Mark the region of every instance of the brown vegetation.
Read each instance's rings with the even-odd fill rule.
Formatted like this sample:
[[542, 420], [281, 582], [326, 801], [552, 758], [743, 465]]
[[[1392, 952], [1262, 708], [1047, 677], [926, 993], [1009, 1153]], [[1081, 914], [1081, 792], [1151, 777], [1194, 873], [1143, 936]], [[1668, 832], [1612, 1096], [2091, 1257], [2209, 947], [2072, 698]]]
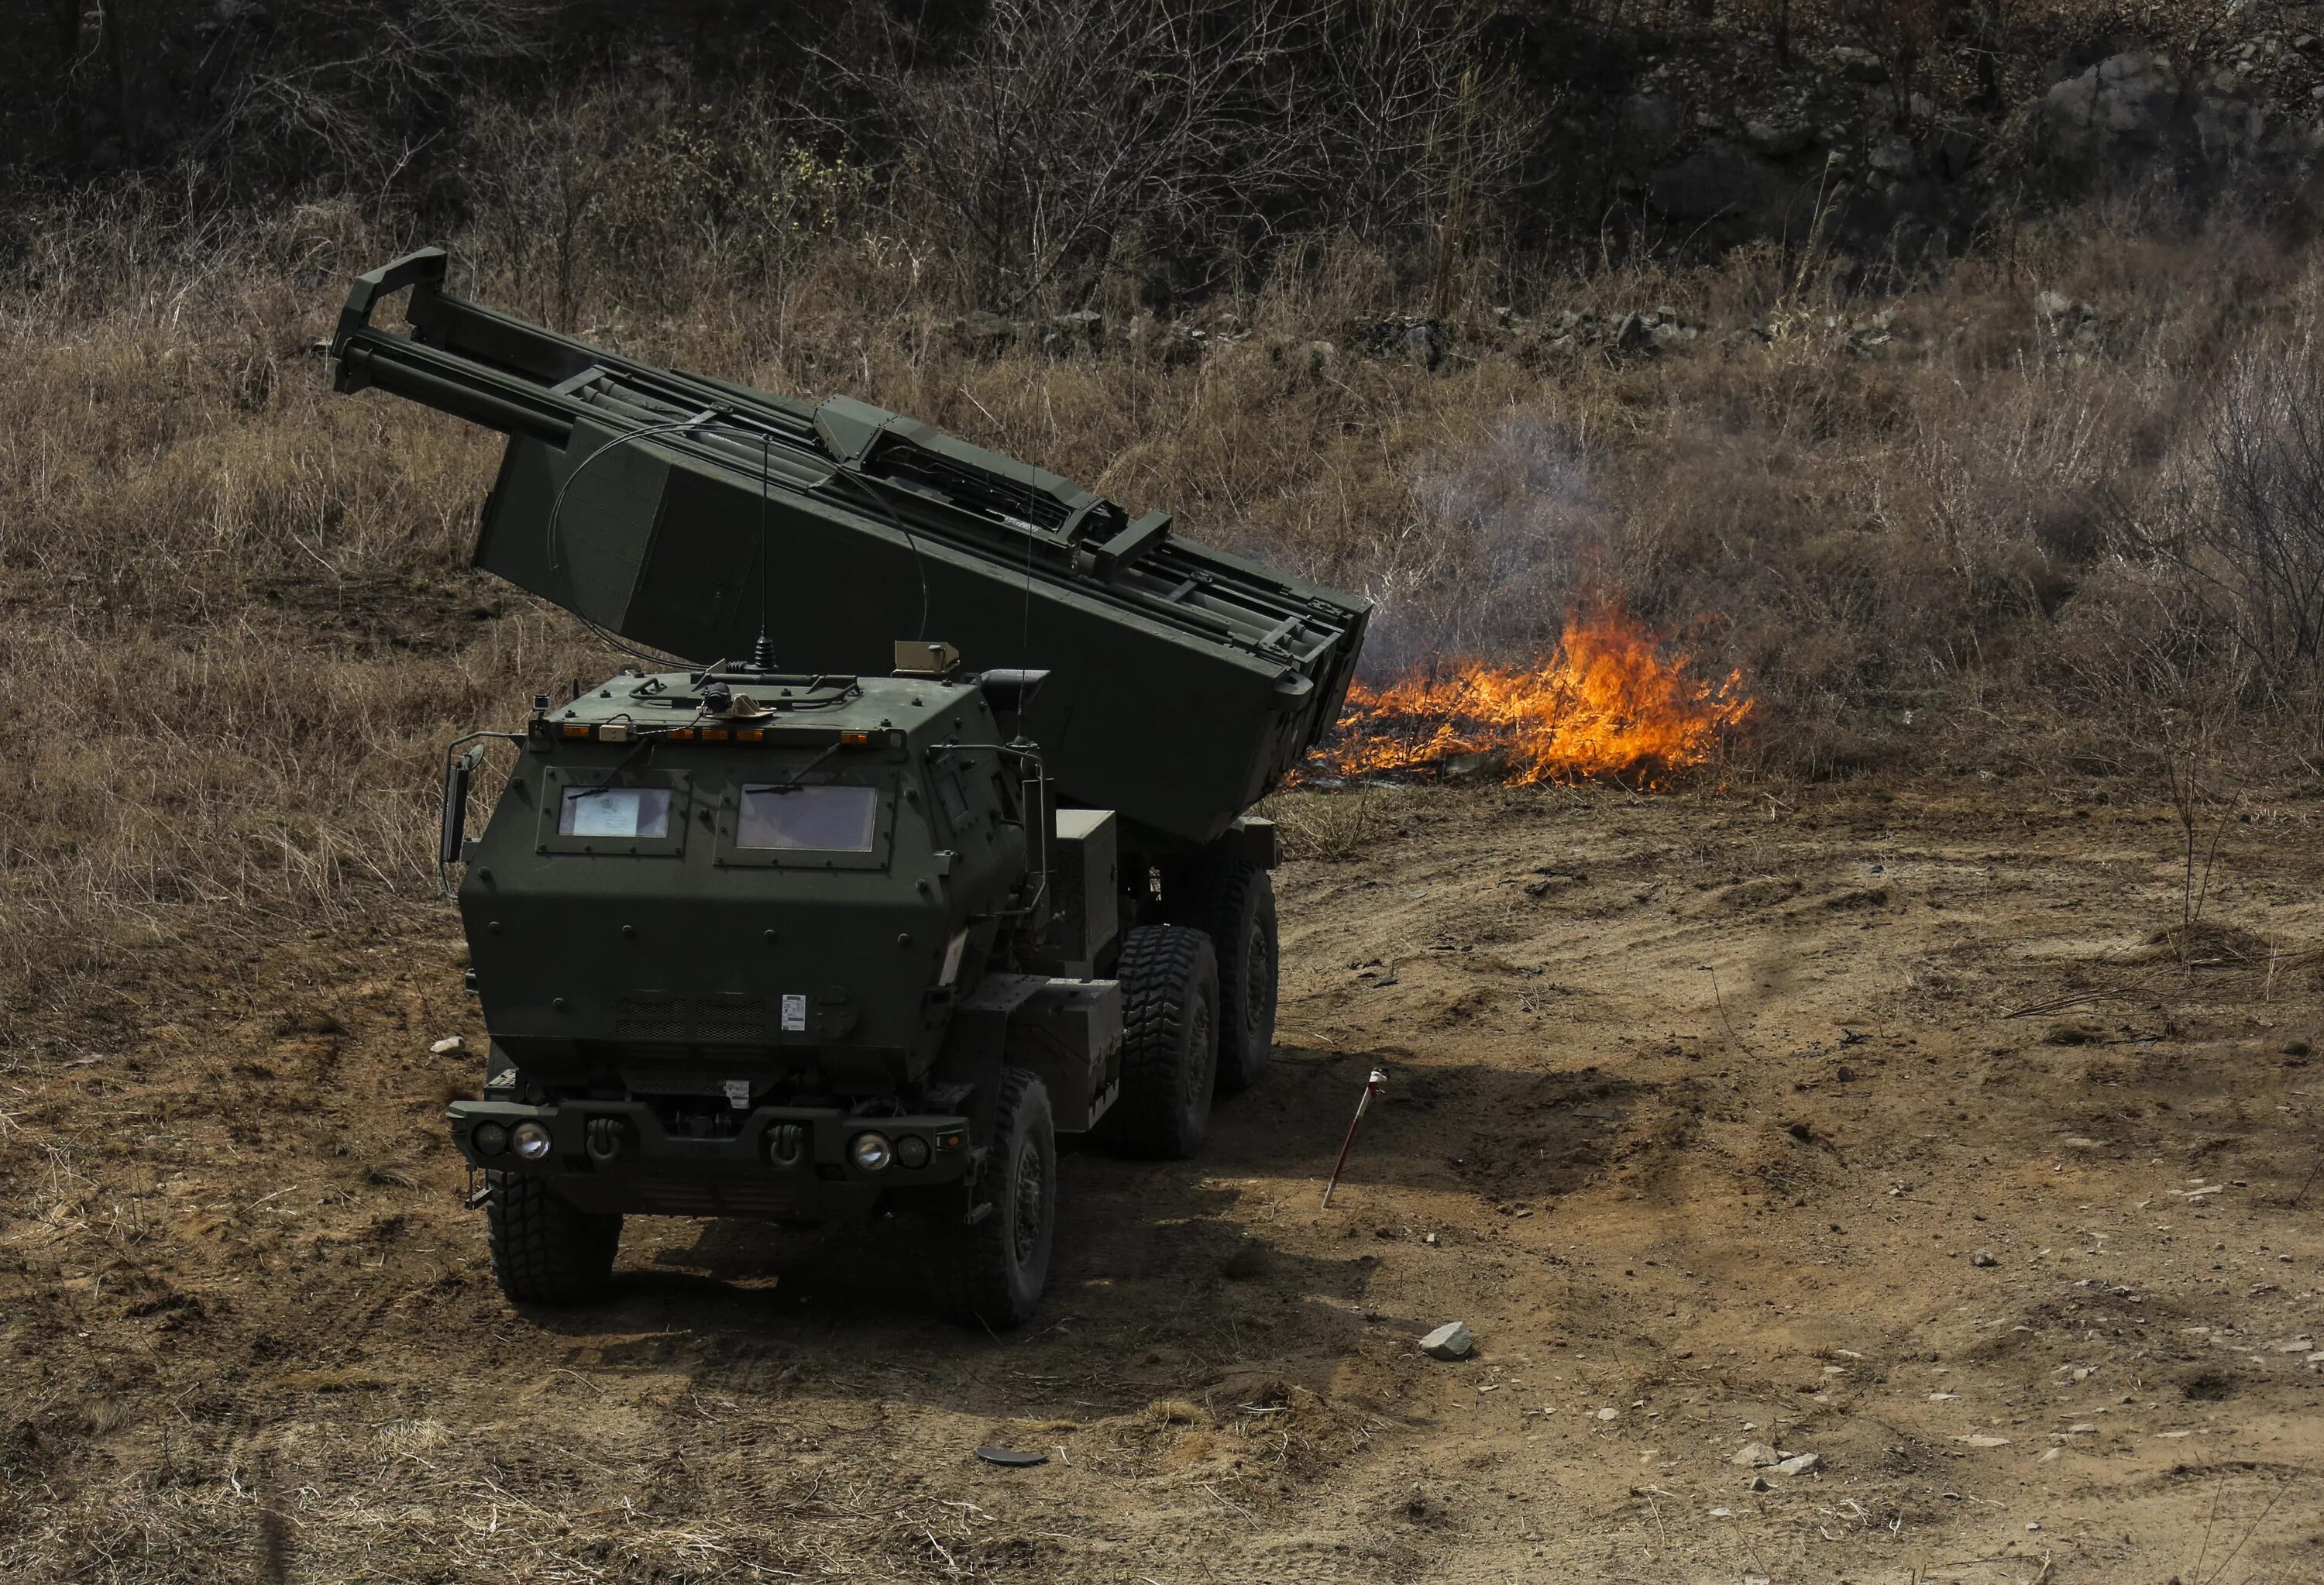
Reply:
[[[2174, 721], [2229, 711], [2295, 757], [2313, 743], [2319, 519], [2311, 417], [2319, 280], [2255, 230], [2216, 229], [2196, 244], [2152, 235], [2128, 210], [2030, 226], [1937, 281], [1879, 299], [1849, 290], [1845, 261], [1752, 249], [1701, 268], [1635, 262], [1536, 289], [1515, 318], [1472, 301], [1442, 322], [1438, 360], [1362, 336], [1409, 303], [1388, 263], [1353, 242], [1319, 242], [1259, 289], [1171, 322], [1103, 295], [1098, 339], [992, 341], [923, 287], [912, 253], [881, 237], [817, 234], [782, 271], [620, 224], [670, 188], [666, 171], [624, 165], [568, 234], [489, 219], [455, 239], [467, 289], [639, 352], [807, 394], [845, 389], [1086, 480], [1136, 507], [1168, 506], [1195, 532], [1380, 597], [1376, 668], [1455, 652], [1518, 659], [1550, 643], [1576, 598], [1608, 594], [1747, 681], [1762, 709], [1745, 763], [1808, 776], [1886, 764], [2128, 772], [2161, 764]], [[260, 221], [173, 227], [151, 197], [47, 211], [7, 289], [0, 431], [7, 760], [23, 792], [6, 814], [10, 979], [46, 1006], [69, 996], [60, 938], [100, 968], [101, 919], [162, 929], [232, 908], [320, 908], [423, 888], [428, 765], [445, 737], [597, 666], [564, 622], [473, 576], [462, 564], [493, 438], [379, 398], [337, 398], [316, 354], [347, 273], [399, 245], [352, 206], [308, 206]], [[1553, 312], [1662, 308], [1701, 334], [1665, 351], [1552, 348]], [[571, 142], [545, 133], [500, 162], [508, 190], [552, 192]]]
[[[1639, 1046], [1675, 1088], [1705, 1044], [1827, 1040], [1854, 987], [1763, 1020], [1735, 985], [1809, 949], [1845, 963], [1858, 930], [1928, 903], [1885, 995], [1900, 1065], [1969, 986], [1993, 1004], [1949, 1039], [1957, 1087], [2021, 1017], [2119, 1045], [2166, 976], [2235, 982], [2200, 1049], [2091, 1063], [2087, 1083], [2176, 1084], [2189, 1107], [2243, 1107], [2224, 1028], [2295, 992], [2311, 1034], [2312, 957], [2296, 867], [2255, 902], [2278, 850], [2242, 852], [2244, 813], [2273, 843], [2304, 840], [2299, 800], [2243, 798], [2262, 779], [2312, 780], [2324, 696], [2324, 273], [2274, 223], [2218, 202], [2198, 233], [2167, 195], [2009, 214], [1941, 270], [1804, 235], [1714, 253], [1601, 226], [1568, 156], [1607, 129], [1560, 118], [1609, 28], [1714, 39], [1743, 17], [1792, 49], [1871, 37], [1887, 52], [1901, 116], [1912, 93], [2019, 93], [2049, 35], [2104, 36], [2116, 7], [1694, 3], [1537, 8], [1586, 26], [1553, 73], [1500, 31], [1501, 14], [1408, 0], [1377, 7], [1249, 5], [1195, 50], [1167, 7], [996, 7], [996, 31], [816, 33], [825, 100], [669, 60], [524, 76], [557, 57], [527, 29], [558, 7], [430, 5], [409, 10], [402, 52], [324, 51], [375, 24], [370, 8], [289, 6], [276, 32], [235, 26], [230, 93], [174, 142], [157, 125], [173, 102], [115, 6], [58, 8], [55, 101], [7, 102], [86, 144], [55, 169], [103, 181], [11, 189], [0, 210], [0, 1167], [11, 1203], [39, 1225], [0, 1252], [21, 1415], [0, 1415], [0, 1560], [62, 1578], [249, 1570], [206, 1544], [302, 1507], [301, 1482], [341, 1488], [428, 1467], [416, 1507], [361, 1509], [364, 1544], [420, 1534], [420, 1553], [505, 1566], [516, 1531], [467, 1529], [506, 1488], [561, 1510], [576, 1538], [534, 1558], [632, 1576], [700, 1562], [699, 1480], [666, 1454], [715, 1416], [699, 1400], [641, 1405], [614, 1473], [496, 1461], [467, 1432], [510, 1415], [507, 1359], [459, 1354], [501, 1317], [445, 1194], [440, 1101], [461, 1079], [418, 1055], [461, 1017], [449, 926], [429, 906], [438, 755], [611, 662], [574, 623], [470, 572], [469, 539], [495, 439], [379, 395], [339, 397], [318, 347], [346, 280], [418, 241], [447, 242], [460, 290], [651, 358], [818, 397], [833, 390], [907, 411], [1380, 603], [1376, 677], [1456, 659], [1523, 662], [1580, 606], [1617, 602], [1756, 702], [1728, 757], [1686, 804], [1637, 816], [1613, 794], [1491, 794], [1489, 811], [1406, 788], [1296, 795], [1278, 811], [1313, 934], [1287, 1008], [1358, 1071], [1394, 1030], [1509, 1026], [1516, 1045], [1457, 1057], [1474, 1083], [1683, 1027], [1690, 1049]], [[1277, 1530], [1337, 1462], [1388, 1427], [1359, 1397], [1397, 1368], [1377, 1340], [1351, 1344], [1351, 1311], [1294, 1324], [1315, 1387], [1196, 1369], [1208, 1331], [1178, 1310], [1133, 1387], [1108, 1387], [1074, 1467], [1223, 1484]], [[792, 1458], [759, 1516], [794, 1501], [844, 1530], [744, 1538], [799, 1566], [1050, 1566], [1038, 1531], [1001, 1551], [960, 1504], [829, 1507], [753, 1298], [681, 1347], [723, 1361], [703, 1381], [770, 1395], [716, 1479], [765, 1479], [763, 1428]], [[1146, 1357], [1183, 1226], [1208, 1238], [1212, 1191], [1176, 1181], [1167, 1230], [1136, 1221], [1149, 1180], [1107, 1179], [1139, 1282], [1090, 1300], [1097, 1341], [1060, 1329], [1037, 1346], [1077, 1384]], [[1979, 784], [1929, 798], [1942, 901], [1986, 908], [1984, 947], [1959, 945], [1937, 897], [1861, 880], [1899, 862], [1879, 788], [1799, 785], [1906, 775]], [[1341, 1492], [1397, 1538], [1366, 1555], [1383, 1575], [1429, 1578], [1423, 1525], [1452, 1525], [1443, 1502], [1368, 1476]], [[808, 1361], [847, 1458], [886, 1461], [889, 1409], [837, 1350]], [[1726, 1156], [1771, 1192], [1821, 1171], [1829, 1115], [1806, 1134], [1732, 1120]], [[261, 1144], [322, 1187], [329, 1236], [294, 1235], [246, 1191]], [[1993, 883], [1988, 845], [2088, 830], [2063, 902], [2041, 865]], [[902, 1401], [926, 1395], [1007, 1424], [1027, 1399], [1013, 1385], [959, 1396], [941, 1347], [904, 1329], [881, 1335], [941, 1360]], [[2029, 968], [2015, 945], [2069, 906], [2109, 909], [2065, 972]], [[1783, 940], [1667, 942], [1665, 918], [1780, 913]], [[1323, 1052], [1290, 1064], [1299, 1117], [1328, 1117], [1342, 1094]], [[2012, 1126], [2023, 1141], [2081, 1103], [2073, 1074], [2047, 1080]], [[1618, 917], [1655, 968], [1559, 955]], [[1341, 1258], [1336, 1230], [1298, 1223], [1284, 1292]], [[1448, 942], [1545, 909], [1520, 963]], [[1372, 902], [1491, 871], [1492, 897], [1402, 904], [1392, 931]], [[559, 1333], [527, 1332], [526, 1381], [573, 1376]], [[1277, 1172], [1282, 1141], [1252, 1113], [1231, 1159]], [[1139, 99], [1107, 71], [1188, 67], [1173, 97]], [[1561, 1156], [1533, 1231], [1604, 1162]], [[332, 1421], [312, 1457], [266, 1427], [279, 1412]], [[637, 1489], [675, 1516], [645, 1535], [608, 1516]], [[194, 1430], [156, 1430], [141, 1349]], [[254, 1270], [288, 1283], [281, 1311], [235, 1307]], [[2224, 1175], [2211, 1121], [2168, 1147]], [[1856, 1112], [1900, 1174], [1927, 1152]], [[1609, 1248], [1664, 1235], [1600, 1203]], [[2269, 1182], [2305, 1169], [2272, 1132], [2255, 1156]], [[1459, 1130], [1414, 1138], [1416, 1158], [1462, 1164]], [[1616, 987], [1574, 1027], [1543, 1027], [1579, 991]], [[1807, 1087], [1749, 1068], [1771, 1118]], [[671, 1264], [756, 1271], [713, 1239]], [[1673, 989], [1723, 953], [1708, 1009]], [[1802, 808], [1852, 823], [1843, 858]], [[1672, 1193], [1677, 1223], [1699, 1221], [1697, 1188]]]

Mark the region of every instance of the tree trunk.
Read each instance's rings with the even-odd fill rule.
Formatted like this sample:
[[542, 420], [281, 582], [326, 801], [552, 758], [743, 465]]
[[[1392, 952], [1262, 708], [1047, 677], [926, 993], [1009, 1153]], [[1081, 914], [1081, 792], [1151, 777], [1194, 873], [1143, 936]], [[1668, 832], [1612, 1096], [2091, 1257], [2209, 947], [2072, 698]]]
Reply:
[[103, 0], [101, 14], [102, 41], [117, 113], [120, 136], [127, 157], [134, 162], [137, 155], [142, 128], [137, 111], [137, 83], [131, 45], [124, 36], [130, 24], [124, 14], [128, 0]]

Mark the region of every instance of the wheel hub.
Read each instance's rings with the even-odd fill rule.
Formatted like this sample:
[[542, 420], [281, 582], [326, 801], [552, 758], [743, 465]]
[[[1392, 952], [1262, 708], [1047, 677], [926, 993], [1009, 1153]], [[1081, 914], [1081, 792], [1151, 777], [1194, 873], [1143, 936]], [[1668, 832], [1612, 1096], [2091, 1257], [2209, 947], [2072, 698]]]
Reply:
[[1046, 1190], [1044, 1165], [1037, 1142], [1029, 1138], [1021, 1142], [1017, 1154], [1012, 1224], [1012, 1249], [1017, 1265], [1021, 1268], [1030, 1264], [1040, 1238]]
[[1212, 1013], [1208, 1003], [1197, 999], [1190, 1011], [1189, 1021], [1190, 1059], [1185, 1065], [1185, 1099], [1189, 1105], [1198, 1109], [1212, 1083], [1212, 1060], [1214, 1050], [1212, 1036]]

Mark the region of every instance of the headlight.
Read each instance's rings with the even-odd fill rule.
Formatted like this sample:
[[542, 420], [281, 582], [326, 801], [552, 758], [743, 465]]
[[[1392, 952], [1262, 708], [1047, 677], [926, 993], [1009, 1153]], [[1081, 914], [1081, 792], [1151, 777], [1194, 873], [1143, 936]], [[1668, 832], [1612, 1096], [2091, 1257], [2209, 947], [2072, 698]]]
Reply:
[[868, 1132], [856, 1136], [850, 1145], [850, 1156], [853, 1162], [860, 1170], [876, 1172], [885, 1169], [893, 1158], [894, 1151], [887, 1137], [875, 1132]]
[[522, 1160], [538, 1160], [547, 1156], [550, 1148], [550, 1137], [546, 1128], [540, 1122], [528, 1120], [518, 1124], [512, 1132], [514, 1153]]
[[895, 1158], [898, 1164], [907, 1168], [917, 1169], [927, 1166], [931, 1153], [929, 1143], [923, 1137], [908, 1134], [898, 1140], [895, 1147]]
[[487, 1120], [476, 1124], [471, 1133], [471, 1143], [475, 1153], [480, 1156], [497, 1156], [506, 1149], [508, 1142], [508, 1129], [499, 1122]]

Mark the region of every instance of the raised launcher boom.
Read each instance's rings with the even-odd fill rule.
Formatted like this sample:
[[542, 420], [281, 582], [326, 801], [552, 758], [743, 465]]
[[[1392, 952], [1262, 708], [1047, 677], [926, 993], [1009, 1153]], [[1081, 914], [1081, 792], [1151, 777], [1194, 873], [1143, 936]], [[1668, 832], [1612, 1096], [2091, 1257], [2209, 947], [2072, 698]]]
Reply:
[[[1053, 676], [1023, 720], [1066, 803], [1114, 809], [1157, 849], [1211, 843], [1290, 769], [1335, 719], [1352, 671], [1370, 605], [1180, 537], [1164, 514], [1137, 517], [1069, 481], [841, 395], [815, 406], [701, 375], [654, 368], [464, 300], [443, 290], [447, 256], [431, 248], [357, 279], [331, 346], [342, 392], [377, 386], [509, 435], [499, 477], [484, 511], [475, 563], [632, 641], [705, 664], [748, 656], [763, 627], [784, 663], [836, 672], [884, 673], [896, 639], [942, 637], [972, 666], [1047, 668]], [[378, 300], [409, 287], [409, 337], [371, 325]]]

